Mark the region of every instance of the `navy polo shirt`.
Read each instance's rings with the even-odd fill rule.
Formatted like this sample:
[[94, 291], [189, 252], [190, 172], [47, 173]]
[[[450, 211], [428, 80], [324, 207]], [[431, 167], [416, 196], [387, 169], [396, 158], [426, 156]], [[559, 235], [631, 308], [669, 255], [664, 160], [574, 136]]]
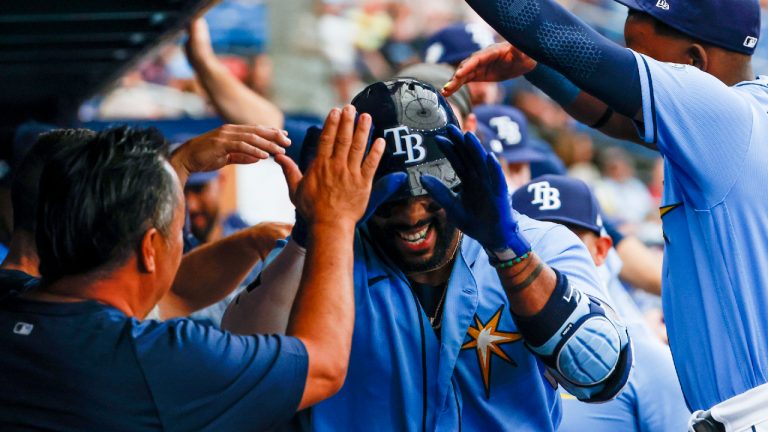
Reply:
[[297, 338], [275, 335], [238, 336], [184, 319], [177, 319], [164, 322], [136, 320], [109, 306], [96, 302], [58, 303], [34, 301], [21, 298], [7, 298], [0, 305], [0, 430], [156, 430], [220, 431], [269, 429], [286, 421], [294, 414], [301, 399], [307, 374], [308, 358], [303, 344]]

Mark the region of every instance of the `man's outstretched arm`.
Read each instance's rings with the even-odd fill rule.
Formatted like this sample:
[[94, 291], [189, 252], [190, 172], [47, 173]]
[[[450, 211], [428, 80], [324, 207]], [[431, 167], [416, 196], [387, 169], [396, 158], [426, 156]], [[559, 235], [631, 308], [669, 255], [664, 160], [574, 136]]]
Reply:
[[217, 241], [200, 246], [184, 256], [171, 289], [159, 302], [159, 312], [162, 319], [187, 316], [223, 299], [238, 287], [257, 263], [265, 258], [278, 240], [286, 237], [291, 229], [290, 224], [271, 222], [265, 222], [248, 228]]
[[508, 42], [504, 42], [491, 45], [471, 55], [460, 64], [451, 79], [443, 88], [443, 96], [450, 96], [462, 86], [470, 82], [499, 82], [524, 76], [530, 82], [559, 104], [568, 114], [578, 121], [599, 130], [609, 136], [644, 144], [638, 136], [634, 123], [629, 117], [615, 112], [604, 102], [582, 90], [561, 74], [543, 63], [539, 63]]
[[617, 112], [631, 118], [635, 118], [642, 106], [642, 92], [637, 62], [633, 53], [602, 36], [553, 0], [466, 0], [470, 6], [508, 41], [533, 59], [550, 67], [564, 76], [578, 87], [601, 100]]

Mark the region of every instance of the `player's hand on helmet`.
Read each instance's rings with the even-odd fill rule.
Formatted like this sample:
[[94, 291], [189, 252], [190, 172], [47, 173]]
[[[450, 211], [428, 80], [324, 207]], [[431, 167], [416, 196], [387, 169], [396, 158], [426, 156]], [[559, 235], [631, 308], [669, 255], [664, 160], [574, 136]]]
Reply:
[[282, 167], [287, 181], [291, 198], [301, 216], [308, 224], [319, 223], [350, 223], [354, 226], [364, 215], [371, 194], [373, 177], [384, 150], [384, 139], [378, 139], [372, 144], [366, 156], [366, 152], [372, 121], [369, 115], [361, 114], [355, 127], [356, 112], [353, 106], [349, 105], [342, 110], [334, 109], [329, 113], [319, 137], [316, 154], [303, 176], [297, 165], [285, 155], [276, 155], [276, 160]]
[[471, 82], [499, 82], [518, 77], [531, 71], [536, 67], [537, 62], [509, 43], [505, 42], [491, 45], [473, 54], [461, 62], [450, 81], [442, 88], [442, 94], [447, 97], [459, 90], [465, 84]]
[[171, 157], [171, 162], [176, 169], [182, 168], [188, 173], [210, 171], [219, 169], [229, 164], [251, 164], [267, 158], [271, 155], [284, 154], [286, 149], [291, 143], [286, 132], [278, 129], [258, 126], [226, 124], [218, 128], [191, 139], [180, 146]]
[[[371, 216], [380, 205], [401, 189], [407, 183], [408, 179], [407, 174], [401, 172], [397, 172], [383, 176], [374, 182], [367, 208], [363, 216], [357, 224], [362, 224]], [[318, 143], [322, 131], [319, 127], [312, 126], [307, 131], [305, 138], [301, 148], [300, 168], [305, 171], [315, 156]], [[306, 247], [307, 230], [306, 223], [297, 211], [294, 227], [291, 233], [291, 237], [299, 246]]]
[[508, 190], [501, 167], [494, 155], [486, 152], [475, 135], [471, 133], [463, 134], [455, 125], [448, 125], [449, 138], [437, 136], [438, 144], [450, 162], [462, 182], [462, 191], [457, 194], [453, 192], [437, 178], [426, 174], [421, 177], [422, 184], [430, 194], [445, 210], [448, 216], [464, 233], [478, 241], [486, 249], [492, 251], [502, 251], [511, 249], [518, 257], [530, 251], [530, 245], [520, 233], [517, 221], [512, 211]]

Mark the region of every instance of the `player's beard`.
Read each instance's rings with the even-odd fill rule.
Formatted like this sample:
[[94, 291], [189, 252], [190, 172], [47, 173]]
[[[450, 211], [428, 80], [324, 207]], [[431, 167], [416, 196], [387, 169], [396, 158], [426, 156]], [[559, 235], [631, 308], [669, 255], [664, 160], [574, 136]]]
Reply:
[[[218, 208], [212, 214], [204, 211], [196, 212], [194, 214], [190, 213], [190, 230], [197, 240], [201, 242], [207, 242], [218, 220]], [[201, 224], [195, 222], [201, 220], [205, 221]]]
[[368, 230], [375, 243], [400, 270], [409, 275], [433, 271], [449, 263], [454, 256], [461, 233], [456, 226], [448, 221], [443, 211], [441, 215], [432, 216], [428, 221], [435, 230], [436, 239], [432, 254], [426, 258], [420, 259], [413, 257], [409, 258], [405, 256], [398, 250], [393, 241], [398, 235], [396, 228], [386, 225], [382, 226], [368, 222]]

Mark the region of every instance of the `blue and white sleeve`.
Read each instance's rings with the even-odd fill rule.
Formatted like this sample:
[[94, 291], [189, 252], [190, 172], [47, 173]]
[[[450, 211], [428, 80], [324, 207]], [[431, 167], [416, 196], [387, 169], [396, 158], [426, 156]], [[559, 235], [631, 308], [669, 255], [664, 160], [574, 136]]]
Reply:
[[[490, 25], [506, 39], [529, 56], [561, 74], [576, 86], [601, 100], [617, 112], [632, 118], [641, 110], [641, 98], [639, 77], [635, 59], [631, 51], [614, 43], [598, 33], [565, 9], [554, 0], [467, 0], [468, 4]], [[559, 103], [565, 103], [576, 96], [571, 92], [565, 92], [572, 95]]]
[[627, 329], [612, 309], [603, 299], [608, 297], [598, 281], [597, 271], [588, 252], [579, 239], [565, 227], [554, 225], [550, 229], [529, 230], [533, 251], [556, 272], [557, 279], [553, 293], [541, 311], [532, 316], [523, 317], [513, 314], [514, 319], [530, 350], [540, 358], [549, 371], [566, 390], [580, 400], [588, 402], [602, 402], [614, 398], [626, 385], [633, 363], [632, 348]]
[[692, 66], [659, 62], [647, 56], [635, 53], [642, 91], [642, 123], [637, 124], [640, 137], [647, 143], [655, 145], [666, 159], [685, 175], [685, 179], [693, 183], [684, 186], [706, 192], [708, 203], [700, 203], [712, 205], [723, 198], [739, 174], [741, 164], [749, 147], [752, 125], [752, 110], [748, 102], [717, 78]]

